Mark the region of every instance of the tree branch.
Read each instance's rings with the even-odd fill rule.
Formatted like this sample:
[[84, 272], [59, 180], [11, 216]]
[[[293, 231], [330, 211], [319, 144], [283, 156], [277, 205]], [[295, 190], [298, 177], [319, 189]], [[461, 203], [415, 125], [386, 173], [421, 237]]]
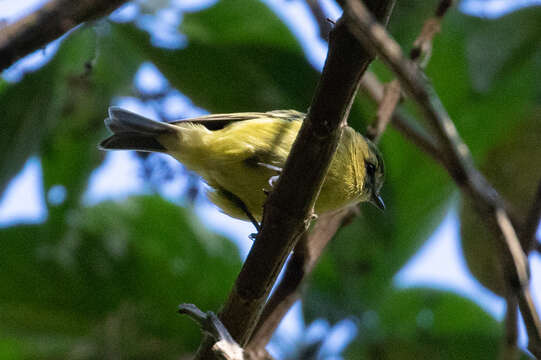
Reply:
[[[220, 315], [221, 320], [233, 337], [241, 346], [245, 346], [249, 340], [259, 319], [263, 306], [286, 259], [300, 237], [306, 230], [312, 214], [314, 203], [339, 140], [362, 75], [373, 58], [358, 42], [351, 34], [343, 20], [339, 20], [330, 34], [329, 51], [320, 81], [316, 90], [314, 98], [276, 186], [265, 204], [261, 230], [254, 243]], [[371, 0], [369, 4], [370, 8], [383, 23], [387, 22], [394, 0], [383, 1]], [[196, 359], [213, 359], [214, 355], [210, 351], [211, 342], [205, 339], [199, 349]]]
[[[424, 24], [413, 45], [410, 55], [410, 60], [424, 69], [427, 65], [431, 55], [432, 47], [432, 43], [435, 36], [441, 29], [441, 23], [444, 16], [453, 4], [454, 0], [440, 0], [440, 1], [433, 16], [427, 19]], [[387, 126], [392, 120], [392, 115], [402, 99], [402, 93], [399, 81], [395, 79], [383, 86], [382, 96], [378, 100], [379, 106], [376, 120], [367, 130], [368, 137], [374, 141], [377, 142]]]
[[538, 228], [541, 221], [541, 179], [538, 184], [538, 187], [530, 209], [526, 218], [523, 231], [523, 236], [525, 240], [524, 244], [525, 246], [524, 250], [527, 254], [534, 249], [536, 242], [536, 233]]
[[500, 354], [500, 360], [517, 360], [520, 356], [520, 352], [517, 346], [518, 340], [518, 316], [517, 305], [515, 296], [507, 296], [506, 301], [506, 311], [504, 323], [504, 335], [502, 339]]
[[253, 336], [249, 343], [247, 348], [256, 350], [264, 348], [272, 336], [282, 319], [297, 300], [301, 298], [301, 285], [306, 279], [312, 271], [326, 246], [340, 228], [351, 221], [358, 212], [357, 206], [351, 206], [332, 213], [323, 214], [319, 218], [317, 222], [309, 235], [305, 234], [298, 242], [295, 248], [292, 256], [288, 262], [282, 278], [265, 307]]
[[[301, 296], [301, 286], [313, 269], [323, 250], [334, 235], [341, 227], [350, 222], [353, 216], [358, 213], [358, 207], [350, 207], [334, 214], [325, 215], [319, 219], [309, 237], [305, 236], [298, 242], [294, 250], [293, 255], [287, 264], [286, 269], [281, 281], [276, 288], [272, 296], [266, 305], [256, 330], [248, 346], [249, 349], [263, 349], [270, 339], [282, 319], [290, 308]], [[401, 98], [400, 84], [395, 79], [390, 86], [383, 86], [372, 72], [366, 72], [362, 77], [361, 86], [369, 89], [373, 98], [379, 103], [378, 117], [372, 126], [368, 129], [367, 136], [377, 143], [386, 128], [388, 121], [393, 120], [398, 128], [402, 129], [405, 134], [411, 136], [421, 147], [425, 148], [437, 158], [441, 158], [439, 150], [430, 137], [420, 129], [414, 127], [412, 122], [406, 116], [400, 112], [393, 116], [396, 106]], [[423, 30], [414, 44], [423, 44], [422, 52], [426, 47], [426, 43], [431, 42], [436, 32]], [[435, 16], [427, 20], [423, 29], [435, 27], [425, 25], [434, 22], [435, 17], [439, 23], [446, 11], [440, 11], [441, 3], [452, 4], [447, 0], [442, 0]], [[320, 33], [325, 33], [325, 29], [319, 21]], [[384, 96], [388, 91], [392, 92], [390, 96]], [[311, 5], [316, 0], [307, 0]], [[416, 60], [420, 62], [420, 57]]]
[[399, 82], [396, 79], [383, 86], [383, 93], [380, 100], [376, 118], [374, 122], [367, 128], [367, 137], [376, 143], [379, 142], [381, 136], [390, 122], [392, 121], [392, 117], [396, 109], [402, 98], [402, 94]]
[[[392, 124], [406, 137], [438, 162], [443, 162], [443, 156], [436, 141], [419, 126], [417, 125], [415, 121], [399, 108], [393, 114], [391, 120]], [[363, 77], [361, 84], [364, 91], [378, 104], [383, 101], [384, 93], [384, 86], [372, 72], [367, 72]]]
[[14, 23], [2, 28], [0, 32], [0, 71], [4, 70], [17, 60], [43, 47], [50, 42], [56, 39], [74, 27], [86, 21], [93, 20], [108, 14], [123, 4], [127, 0], [51, 0], [40, 9]]
[[362, 3], [348, 0], [345, 12], [350, 19], [348, 23], [352, 32], [366, 47], [374, 50], [396, 75], [405, 91], [418, 105], [441, 144], [445, 167], [458, 185], [473, 199], [478, 209], [492, 226], [499, 230], [500, 238], [497, 242], [507, 280], [517, 299], [525, 322], [529, 338], [529, 349], [536, 357], [541, 357], [541, 325], [529, 291], [529, 283], [527, 261], [509, 217], [504, 209], [503, 200], [474, 166], [468, 148], [459, 135], [452, 121], [434, 90], [420, 69], [413, 63], [404, 57], [399, 45], [388, 35], [384, 27], [379, 25]]

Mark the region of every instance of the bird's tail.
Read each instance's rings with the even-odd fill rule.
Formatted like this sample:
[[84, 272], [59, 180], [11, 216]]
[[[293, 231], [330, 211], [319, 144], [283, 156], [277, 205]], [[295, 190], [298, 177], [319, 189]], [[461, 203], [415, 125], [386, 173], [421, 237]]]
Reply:
[[106, 127], [114, 134], [101, 142], [98, 146], [99, 149], [106, 150], [133, 150], [153, 152], [165, 152], [166, 148], [158, 141], [158, 137], [165, 135], [174, 133], [175, 131], [173, 126], [169, 124], [152, 120], [117, 107], [109, 107], [109, 117], [104, 120]]

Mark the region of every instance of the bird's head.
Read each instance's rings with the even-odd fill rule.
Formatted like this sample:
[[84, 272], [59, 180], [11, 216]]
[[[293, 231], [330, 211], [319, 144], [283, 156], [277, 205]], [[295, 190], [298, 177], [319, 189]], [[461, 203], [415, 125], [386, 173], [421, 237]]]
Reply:
[[373, 142], [367, 139], [365, 139], [367, 147], [366, 146], [366, 151], [363, 151], [363, 159], [364, 163], [359, 165], [364, 166], [365, 172], [365, 177], [363, 187], [364, 199], [382, 210], [385, 210], [385, 205], [379, 193], [384, 181], [385, 175], [384, 162], [379, 150]]

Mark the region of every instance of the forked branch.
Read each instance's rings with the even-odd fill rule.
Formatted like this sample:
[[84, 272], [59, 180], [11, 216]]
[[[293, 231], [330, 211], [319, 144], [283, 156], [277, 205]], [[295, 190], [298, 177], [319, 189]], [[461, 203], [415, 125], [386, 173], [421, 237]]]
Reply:
[[[289, 155], [280, 178], [265, 205], [262, 223], [262, 231], [258, 235], [224, 306], [219, 316], [222, 322], [239, 345], [244, 347], [250, 339], [261, 314], [263, 307], [285, 261], [299, 239], [306, 230], [310, 220], [314, 203], [339, 140], [362, 75], [373, 58], [372, 54], [356, 41], [345, 22], [339, 19], [330, 34], [329, 51], [322, 75], [309, 110]], [[373, 0], [368, 2], [373, 13], [385, 24], [388, 18], [395, 0]], [[215, 358], [210, 349], [212, 342], [208, 339], [204, 339], [196, 358], [201, 359], [211, 359]]]
[[427, 78], [416, 64], [404, 57], [400, 47], [387, 33], [384, 27], [377, 22], [363, 4], [352, 0], [348, 0], [345, 12], [349, 18], [350, 29], [361, 43], [373, 50], [394, 73], [400, 81], [405, 92], [416, 102], [441, 145], [444, 166], [455, 181], [466, 194], [472, 198], [483, 216], [500, 234], [498, 243], [505, 274], [510, 287], [518, 300], [519, 307], [525, 322], [529, 338], [529, 349], [536, 357], [541, 358], [541, 327], [538, 315], [529, 291], [529, 282], [526, 257], [519, 242], [514, 228], [504, 207], [503, 200], [475, 167], [468, 148], [460, 137], [454, 124]]

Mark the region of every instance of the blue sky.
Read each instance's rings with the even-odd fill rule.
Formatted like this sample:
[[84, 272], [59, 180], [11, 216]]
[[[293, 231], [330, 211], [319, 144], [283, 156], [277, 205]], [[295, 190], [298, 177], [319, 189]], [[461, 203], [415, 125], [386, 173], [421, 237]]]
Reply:
[[[475, 301], [496, 318], [501, 319], [504, 308], [503, 301], [480, 286], [469, 274], [460, 253], [458, 237], [458, 223], [454, 204], [450, 204], [448, 214], [435, 232], [415, 256], [394, 278], [398, 287], [427, 286], [451, 290]], [[62, 201], [62, 188], [60, 184], [52, 193], [44, 194], [42, 188], [40, 159], [32, 156], [22, 170], [12, 181], [0, 199], [0, 226], [8, 226], [19, 223], [42, 223], [47, 217], [44, 199], [48, 196]], [[93, 173], [84, 200], [87, 205], [108, 199], [123, 199], [130, 195], [150, 191], [138, 175], [140, 163], [134, 160], [134, 155], [129, 152], [115, 152], [107, 155], [105, 162]], [[320, 39], [304, 2], [284, 0], [265, 0], [266, 4], [278, 14], [300, 40], [308, 58], [315, 68], [321, 69], [326, 53], [326, 46]], [[229, 218], [206, 201], [198, 201], [195, 210], [207, 226], [235, 240], [244, 257], [252, 243], [247, 236], [254, 231], [251, 224]], [[172, 12], [162, 11], [157, 18], [142, 21], [141, 26], [152, 29], [156, 43], [165, 46], [174, 47], [182, 44], [182, 37], [176, 31], [176, 25], [182, 20]], [[311, 325], [307, 335], [316, 339], [322, 332], [328, 335], [328, 353], [337, 353], [350, 339], [355, 332], [353, 323], [347, 319], [332, 328], [323, 320]], [[489, 1], [470, 0], [462, 2], [460, 6], [463, 11], [490, 17], [499, 15], [514, 8], [534, 3], [541, 4], [541, 0]], [[161, 91], [167, 85], [167, 81], [151, 63], [142, 64], [133, 82], [140, 90], [149, 93]], [[172, 91], [161, 106], [169, 116], [193, 116], [203, 114], [205, 110], [194, 107], [190, 100], [178, 92]], [[54, 45], [25, 58], [2, 75], [13, 82], [21, 77], [21, 71], [38, 67], [54, 54]], [[28, 0], [22, 1], [0, 0], [0, 17], [10, 21], [36, 9], [44, 0]], [[300, 308], [297, 303], [281, 328], [280, 337], [287, 339], [297, 339], [304, 330]], [[156, 117], [156, 109], [133, 98], [126, 97], [115, 99], [115, 104], [151, 117]], [[541, 298], [541, 257], [535, 254], [531, 257], [533, 293], [537, 294], [537, 304]], [[180, 176], [158, 190], [164, 196], [173, 200], [187, 185], [187, 178]], [[215, 2], [210, 0], [171, 1], [177, 7], [194, 10]], [[132, 4], [124, 7], [113, 15], [115, 20], [131, 19], [138, 11], [137, 6]], [[340, 10], [331, 0], [326, 0], [324, 6], [329, 18], [337, 18]], [[167, 158], [172, 167], [181, 167], [176, 162]]]

